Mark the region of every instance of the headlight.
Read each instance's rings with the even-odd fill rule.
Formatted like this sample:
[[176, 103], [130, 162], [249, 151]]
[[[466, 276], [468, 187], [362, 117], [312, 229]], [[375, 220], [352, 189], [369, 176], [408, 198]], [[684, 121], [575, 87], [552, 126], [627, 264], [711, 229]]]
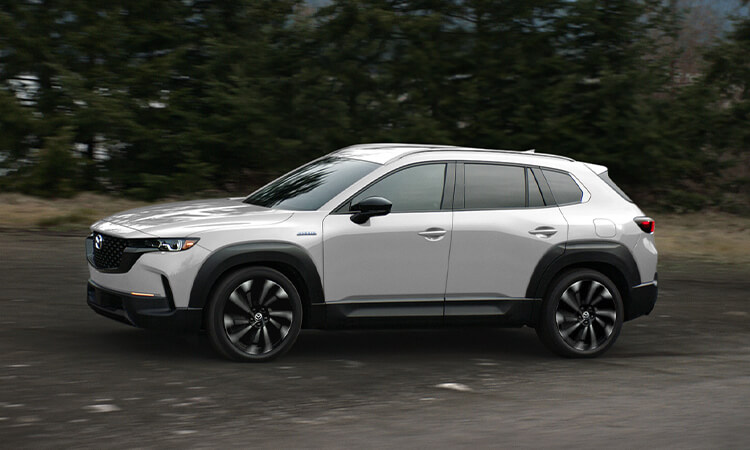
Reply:
[[146, 239], [144, 242], [145, 247], [158, 249], [160, 251], [176, 252], [178, 251], [187, 250], [193, 247], [197, 243], [199, 239], [195, 238], [166, 238], [164, 239]]

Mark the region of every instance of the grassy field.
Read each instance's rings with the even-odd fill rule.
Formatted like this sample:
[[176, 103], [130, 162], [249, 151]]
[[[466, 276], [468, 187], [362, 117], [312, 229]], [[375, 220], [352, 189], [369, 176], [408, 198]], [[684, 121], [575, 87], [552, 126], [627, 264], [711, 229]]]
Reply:
[[750, 218], [734, 216], [726, 213], [710, 213], [704, 213], [656, 215], [656, 246], [662, 259], [676, 264], [683, 259], [694, 261], [750, 265]]
[[[683, 260], [737, 264], [750, 264], [750, 218], [720, 213], [705, 212], [679, 215], [673, 214], [655, 215], [656, 225], [656, 241], [660, 257], [673, 263]], [[122, 210], [143, 206], [147, 203], [128, 200], [96, 194], [87, 193], [68, 199], [43, 199], [17, 194], [0, 194], [0, 231], [16, 229], [65, 232], [84, 232], [90, 224], [101, 218]]]
[[721, 213], [704, 212], [678, 215], [655, 215], [656, 227], [656, 245], [661, 257], [672, 260], [685, 259], [696, 261], [716, 262], [746, 265], [750, 263], [750, 218]]
[[45, 229], [57, 231], [76, 231], [85, 229], [91, 224], [99, 219], [120, 211], [146, 205], [147, 203], [128, 200], [96, 194], [86, 193], [67, 199], [45, 199], [12, 193], [0, 194], [0, 229]]

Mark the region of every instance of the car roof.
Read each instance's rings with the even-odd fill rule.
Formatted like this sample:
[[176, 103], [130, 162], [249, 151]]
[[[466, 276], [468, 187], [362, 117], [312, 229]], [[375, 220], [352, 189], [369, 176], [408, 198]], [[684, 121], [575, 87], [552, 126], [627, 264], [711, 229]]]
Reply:
[[463, 154], [479, 154], [483, 153], [498, 154], [509, 154], [528, 157], [532, 160], [539, 158], [552, 158], [572, 162], [576, 160], [562, 156], [543, 153], [537, 153], [533, 150], [518, 151], [510, 150], [502, 150], [478, 148], [444, 145], [391, 143], [375, 143], [371, 144], [360, 144], [351, 146], [335, 151], [330, 155], [341, 157], [362, 160], [380, 164], [387, 164], [391, 162], [416, 153], [451, 152], [459, 152]]

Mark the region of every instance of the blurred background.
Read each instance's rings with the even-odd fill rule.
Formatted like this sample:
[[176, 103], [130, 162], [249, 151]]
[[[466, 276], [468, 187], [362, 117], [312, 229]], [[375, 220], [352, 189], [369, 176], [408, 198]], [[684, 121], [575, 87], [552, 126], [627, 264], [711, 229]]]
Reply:
[[[495, 447], [532, 448], [748, 448], [750, 378], [750, 107], [750, 3], [742, 0], [105, 0], [0, 0], [0, 287], [0, 438], [8, 447], [206, 447], [249, 442], [258, 447], [419, 448]], [[148, 333], [97, 317], [85, 304], [87, 269], [82, 240], [91, 222], [120, 210], [164, 200], [241, 195], [308, 160], [354, 143], [399, 141], [524, 150], [531, 148], [608, 166], [613, 179], [655, 220], [659, 255], [659, 299], [653, 314], [625, 326], [616, 346], [605, 357], [589, 361], [557, 359], [543, 348], [532, 330], [469, 329], [303, 332], [291, 352], [276, 363], [249, 367], [216, 359], [204, 337]]]
[[[138, 0], [97, 2], [77, 0], [5, 0], [0, 7], [0, 187], [7, 203], [21, 201], [7, 192], [52, 198], [74, 197], [83, 191], [145, 202], [179, 196], [242, 194], [301, 163], [344, 146], [364, 142], [413, 142], [511, 149], [534, 149], [607, 165], [614, 179], [640, 203], [656, 210], [683, 212], [707, 209], [746, 214], [750, 200], [750, 22], [746, 0], [504, 0], [352, 0], [348, 1], [256, 0]], [[79, 210], [66, 220], [90, 220], [86, 210]], [[105, 203], [101, 197], [88, 197], [82, 203]]]

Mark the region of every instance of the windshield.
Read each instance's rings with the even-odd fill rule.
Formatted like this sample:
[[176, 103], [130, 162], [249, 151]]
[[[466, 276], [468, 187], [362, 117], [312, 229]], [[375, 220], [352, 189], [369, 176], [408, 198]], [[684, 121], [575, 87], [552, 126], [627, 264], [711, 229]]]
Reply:
[[319, 208], [343, 190], [379, 166], [379, 164], [358, 160], [337, 157], [327, 156], [299, 168], [267, 185], [249, 196], [243, 202], [264, 207], [291, 210], [311, 211]]

